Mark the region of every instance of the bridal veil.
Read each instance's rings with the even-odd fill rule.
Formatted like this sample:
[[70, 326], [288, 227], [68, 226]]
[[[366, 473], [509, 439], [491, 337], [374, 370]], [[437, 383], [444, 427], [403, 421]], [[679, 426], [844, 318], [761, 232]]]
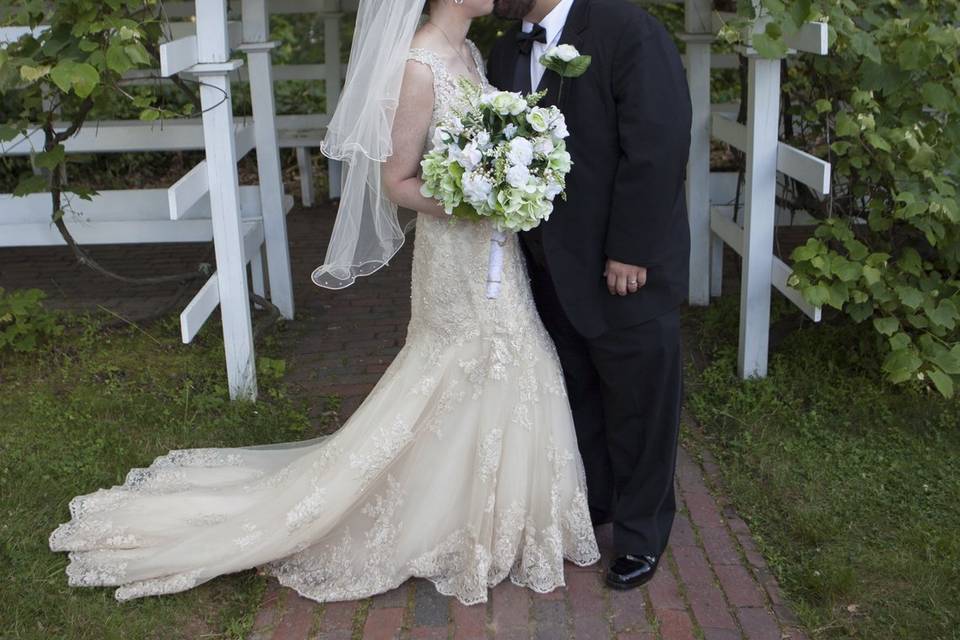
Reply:
[[407, 55], [424, 8], [424, 0], [361, 0], [348, 66], [345, 87], [321, 146], [324, 155], [344, 163], [340, 205], [324, 262], [312, 272], [312, 281], [319, 286], [332, 289], [341, 289], [353, 283], [357, 277], [371, 274], [388, 262], [404, 244], [404, 231], [398, 223], [396, 205], [386, 196], [381, 177], [382, 164], [392, 153], [392, 131]]

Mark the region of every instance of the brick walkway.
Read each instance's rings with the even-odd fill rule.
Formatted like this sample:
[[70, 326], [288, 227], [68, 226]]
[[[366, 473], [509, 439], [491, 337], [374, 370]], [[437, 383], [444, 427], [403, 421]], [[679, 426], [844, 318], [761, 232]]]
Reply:
[[[743, 521], [723, 497], [717, 466], [707, 452], [699, 452], [701, 465], [682, 447], [679, 453], [677, 480], [679, 509], [666, 556], [655, 579], [646, 587], [620, 593], [602, 587], [602, 572], [610, 560], [610, 526], [597, 529], [604, 557], [600, 566], [578, 568], [568, 564], [567, 587], [541, 596], [505, 583], [493, 589], [489, 603], [468, 608], [438, 594], [429, 582], [416, 579], [389, 593], [359, 602], [317, 604], [270, 580], [249, 640], [487, 638], [666, 640], [701, 638], [708, 640], [799, 640], [807, 637], [793, 626], [797, 622]], [[369, 391], [402, 345], [409, 315], [410, 244], [404, 248], [390, 267], [342, 292], [322, 291], [309, 283], [309, 271], [322, 260], [333, 212], [318, 208], [290, 215], [290, 231], [299, 318], [285, 340], [290, 382], [298, 396], [311, 399], [310, 413], [317, 421], [326, 408], [325, 396], [342, 396], [340, 420], [345, 420]], [[38, 286], [49, 292], [51, 305], [76, 309], [101, 305], [123, 315], [135, 316], [154, 307], [177, 287], [117, 287], [73, 265], [65, 249], [0, 249], [0, 286], [11, 288]], [[170, 247], [97, 247], [94, 255], [126, 273], [169, 273], [189, 268], [204, 257], [204, 248], [195, 244]]]

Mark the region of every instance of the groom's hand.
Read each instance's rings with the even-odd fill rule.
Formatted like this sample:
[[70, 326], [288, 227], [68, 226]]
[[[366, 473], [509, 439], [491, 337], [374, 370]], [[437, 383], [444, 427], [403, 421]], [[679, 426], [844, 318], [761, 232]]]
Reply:
[[646, 284], [647, 270], [643, 267], [622, 263], [608, 258], [604, 272], [610, 294], [623, 296], [636, 292]]

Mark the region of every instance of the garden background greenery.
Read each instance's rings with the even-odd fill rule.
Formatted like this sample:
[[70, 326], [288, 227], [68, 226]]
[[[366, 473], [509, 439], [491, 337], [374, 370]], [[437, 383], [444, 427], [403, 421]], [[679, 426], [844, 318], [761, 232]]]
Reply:
[[[783, 36], [808, 19], [826, 20], [832, 29], [830, 55], [791, 54], [783, 61], [784, 140], [834, 163], [833, 195], [821, 201], [798, 185], [787, 182], [780, 205], [818, 218], [808, 241], [792, 251], [793, 285], [828, 311], [822, 324], [813, 325], [777, 296], [769, 379], [741, 382], [735, 376], [736, 296], [687, 312], [688, 408], [700, 427], [683, 433], [692, 450], [707, 446], [719, 457], [727, 487], [808, 630], [814, 638], [960, 638], [960, 403], [952, 396], [960, 375], [960, 217], [955, 189], [960, 167], [960, 0], [763, 1], [767, 24], [752, 43], [766, 56], [783, 53]], [[64, 519], [69, 497], [122, 481], [124, 472], [174, 448], [296, 440], [310, 428], [304, 409], [284, 392], [282, 351], [296, 340], [295, 322], [266, 337], [259, 366], [264, 398], [255, 405], [227, 402], [218, 327], [209, 326], [189, 349], [179, 344], [174, 318], [122, 329], [104, 329], [105, 318], [47, 312], [35, 291], [0, 291], [0, 503], [5, 523], [0, 529], [0, 615], [3, 637], [122, 637], [170, 637], [169, 629], [203, 631], [240, 639], [249, 627], [264, 579], [249, 573], [230, 576], [168, 598], [146, 600], [118, 610], [110, 592], [67, 589], [61, 556], [49, 553], [45, 535]], [[47, 116], [41, 96], [55, 96], [68, 119], [171, 118], [196, 113], [190, 86], [116, 87], [128, 68], [152, 66], [161, 25], [154, 1], [63, 0], [50, 14], [42, 0], [13, 0], [9, 22], [52, 21], [62, 26], [39, 40], [26, 39], [0, 53], [0, 140]], [[68, 164], [66, 190], [167, 186], [200, 158], [199, 153], [64, 156], [59, 140], [31, 159], [0, 156], [0, 192], [45, 191]], [[272, 18], [277, 63], [322, 63], [322, 22], [309, 16]], [[288, 82], [277, 84], [279, 112], [324, 110], [322, 83]], [[715, 6], [742, 15], [721, 30], [717, 51], [734, 51], [746, 22], [755, 18], [750, 2]], [[732, 101], [742, 95], [741, 72], [714, 71], [714, 102]], [[485, 49], [504, 24], [490, 18], [477, 23], [471, 36]], [[650, 7], [675, 32], [682, 31], [682, 6]], [[717, 147], [715, 169], [737, 167], [738, 155]], [[236, 85], [237, 113], [250, 114], [248, 90]], [[286, 178], [295, 180], [295, 160], [285, 152]], [[348, 52], [352, 23], [344, 20], [344, 57]], [[249, 162], [240, 165], [245, 179], [254, 176]]]

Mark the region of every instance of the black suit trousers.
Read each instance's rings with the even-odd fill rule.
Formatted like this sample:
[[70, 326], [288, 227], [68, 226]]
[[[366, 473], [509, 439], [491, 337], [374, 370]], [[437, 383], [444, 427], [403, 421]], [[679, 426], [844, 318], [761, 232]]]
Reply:
[[550, 276], [543, 263], [535, 258], [536, 247], [523, 241], [534, 297], [541, 318], [556, 346], [564, 374], [586, 476], [590, 511], [595, 522], [613, 521], [614, 549], [617, 555], [661, 554], [666, 547], [676, 511], [674, 481], [683, 386], [679, 307], [637, 325], [611, 330], [591, 340], [581, 336], [569, 321], [558, 298]]

